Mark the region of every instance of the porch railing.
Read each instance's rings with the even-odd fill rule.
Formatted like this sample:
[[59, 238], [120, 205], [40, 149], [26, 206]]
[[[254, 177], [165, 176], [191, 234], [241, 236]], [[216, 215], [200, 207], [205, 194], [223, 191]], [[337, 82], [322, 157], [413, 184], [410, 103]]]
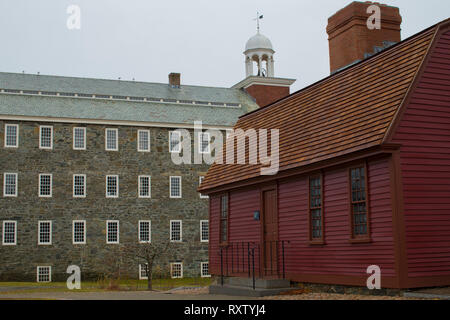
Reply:
[[236, 242], [230, 243], [225, 246], [220, 247], [219, 251], [220, 257], [220, 263], [221, 285], [224, 286], [224, 277], [236, 276], [252, 278], [253, 284], [253, 289], [255, 289], [256, 278], [286, 278], [286, 246], [291, 242], [286, 240], [280, 240], [276, 241], [252, 242]]

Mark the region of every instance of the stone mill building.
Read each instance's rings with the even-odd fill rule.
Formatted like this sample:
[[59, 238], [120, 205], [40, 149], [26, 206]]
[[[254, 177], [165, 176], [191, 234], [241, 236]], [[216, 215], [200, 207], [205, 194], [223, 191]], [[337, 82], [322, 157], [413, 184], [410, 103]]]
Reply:
[[[180, 136], [175, 130], [186, 129], [191, 133], [193, 153], [209, 153], [210, 137], [202, 132], [196, 137], [194, 133], [194, 121], [202, 121], [203, 130], [218, 129], [224, 134], [234, 126], [240, 116], [288, 95], [290, 86], [295, 80], [274, 77], [274, 51], [271, 42], [259, 32], [248, 41], [245, 51], [246, 78], [231, 88], [201, 87], [182, 84], [178, 73], [169, 74], [169, 83], [147, 83], [135, 81], [109, 80], [26, 74], [0, 73], [0, 232], [0, 280], [53, 281], [67, 279], [66, 269], [71, 264], [81, 268], [82, 279], [95, 279], [117, 265], [123, 274], [133, 278], [146, 278], [145, 270], [141, 265], [122, 256], [119, 249], [128, 243], [142, 244], [149, 243], [163, 245], [171, 242], [172, 254], [161, 257], [155, 264], [166, 270], [173, 277], [196, 277], [209, 275], [208, 255], [209, 235], [208, 212], [209, 199], [197, 192], [201, 180], [208, 170], [208, 164], [174, 164], [170, 155], [179, 152]], [[194, 138], [201, 141], [199, 150], [194, 150]]]

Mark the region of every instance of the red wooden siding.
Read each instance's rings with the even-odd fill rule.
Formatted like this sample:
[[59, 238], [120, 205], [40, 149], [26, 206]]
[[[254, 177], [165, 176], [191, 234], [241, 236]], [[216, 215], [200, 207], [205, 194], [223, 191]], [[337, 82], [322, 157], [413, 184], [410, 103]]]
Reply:
[[[344, 167], [330, 171], [324, 171], [323, 177], [324, 189], [324, 237], [326, 244], [317, 246], [310, 245], [308, 234], [309, 211], [308, 206], [308, 176], [301, 176], [297, 178], [278, 182], [279, 240], [289, 240], [290, 244], [286, 245], [285, 253], [286, 261], [286, 272], [289, 277], [294, 279], [296, 275], [349, 276], [355, 276], [367, 278], [366, 270], [369, 265], [380, 265], [383, 277], [395, 277], [391, 203], [388, 159], [369, 160], [368, 167], [371, 234], [372, 242], [364, 244], [353, 244], [349, 243], [351, 232], [349, 216], [350, 212], [348, 182], [348, 168]], [[236, 190], [230, 193], [230, 242], [249, 241], [260, 241], [261, 223], [253, 220], [253, 212], [260, 209], [260, 192], [257, 185], [254, 189]], [[214, 195], [211, 199], [211, 207], [210, 266], [212, 274], [220, 275], [220, 259], [218, 242], [219, 222], [219, 198]], [[281, 255], [279, 259], [281, 264]]]
[[409, 103], [403, 115], [393, 138], [394, 142], [402, 144], [401, 151], [401, 165], [404, 199], [404, 210], [406, 229], [406, 237], [408, 277], [450, 276], [450, 32], [447, 32], [437, 40], [436, 46], [432, 52]]
[[368, 170], [369, 182], [371, 237], [373, 243], [363, 244], [353, 244], [349, 243], [351, 232], [349, 217], [350, 212], [348, 184], [348, 168], [341, 168], [331, 171], [325, 171], [323, 178], [324, 188], [324, 232], [325, 246], [315, 246], [309, 245], [308, 232], [308, 177], [303, 177], [295, 181], [279, 183], [279, 228], [280, 240], [292, 240], [286, 252], [288, 257], [287, 274], [317, 275], [366, 276], [367, 267], [374, 264], [380, 266], [383, 276], [393, 277], [395, 273], [394, 266], [394, 255], [392, 229], [392, 217], [389, 178], [387, 160], [369, 162]]

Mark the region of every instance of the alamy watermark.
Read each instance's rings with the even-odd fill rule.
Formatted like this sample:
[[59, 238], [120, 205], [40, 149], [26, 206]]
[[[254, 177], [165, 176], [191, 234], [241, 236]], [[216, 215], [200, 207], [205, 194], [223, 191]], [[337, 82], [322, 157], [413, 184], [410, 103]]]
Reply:
[[380, 30], [381, 28], [381, 8], [377, 5], [370, 5], [367, 9], [367, 14], [371, 14], [368, 19], [367, 22], [367, 26], [369, 30]]
[[68, 5], [66, 12], [69, 16], [67, 19], [66, 25], [69, 30], [77, 30], [81, 29], [81, 8], [77, 5], [70, 5], [69, 7]]
[[371, 265], [366, 269], [367, 274], [370, 274], [369, 278], [368, 278], [366, 283], [367, 287], [370, 291], [375, 289], [380, 290], [381, 288], [381, 269], [379, 266], [375, 265]]
[[[250, 129], [244, 130], [242, 129], [230, 130], [227, 136], [227, 142], [224, 150], [223, 145], [224, 138], [221, 131], [214, 129], [203, 131], [201, 120], [194, 123], [194, 149], [193, 157], [191, 152], [192, 138], [190, 132], [186, 129], [178, 129], [173, 132], [178, 132], [176, 141], [171, 141], [176, 148], [176, 152], [171, 152], [171, 158], [174, 164], [200, 164], [205, 163], [209, 165], [213, 163], [231, 165], [235, 164], [242, 165], [246, 164], [251, 165], [261, 165], [260, 171], [261, 175], [274, 175], [278, 173], [279, 167], [279, 129]], [[203, 133], [207, 137], [207, 141], [202, 141]], [[201, 152], [205, 149], [204, 144], [207, 144], [207, 152]]]

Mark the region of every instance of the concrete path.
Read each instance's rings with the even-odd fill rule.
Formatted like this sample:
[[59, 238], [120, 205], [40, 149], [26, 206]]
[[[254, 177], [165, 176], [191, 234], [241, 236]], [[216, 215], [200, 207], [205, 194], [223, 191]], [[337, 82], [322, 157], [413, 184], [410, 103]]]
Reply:
[[157, 292], [135, 291], [129, 291], [123, 292], [116, 291], [118, 292], [48, 292], [26, 293], [10, 293], [0, 294], [0, 300], [9, 300], [13, 299], [24, 300], [33, 299], [58, 300], [252, 300], [252, 298], [219, 295], [201, 294], [174, 294]]

